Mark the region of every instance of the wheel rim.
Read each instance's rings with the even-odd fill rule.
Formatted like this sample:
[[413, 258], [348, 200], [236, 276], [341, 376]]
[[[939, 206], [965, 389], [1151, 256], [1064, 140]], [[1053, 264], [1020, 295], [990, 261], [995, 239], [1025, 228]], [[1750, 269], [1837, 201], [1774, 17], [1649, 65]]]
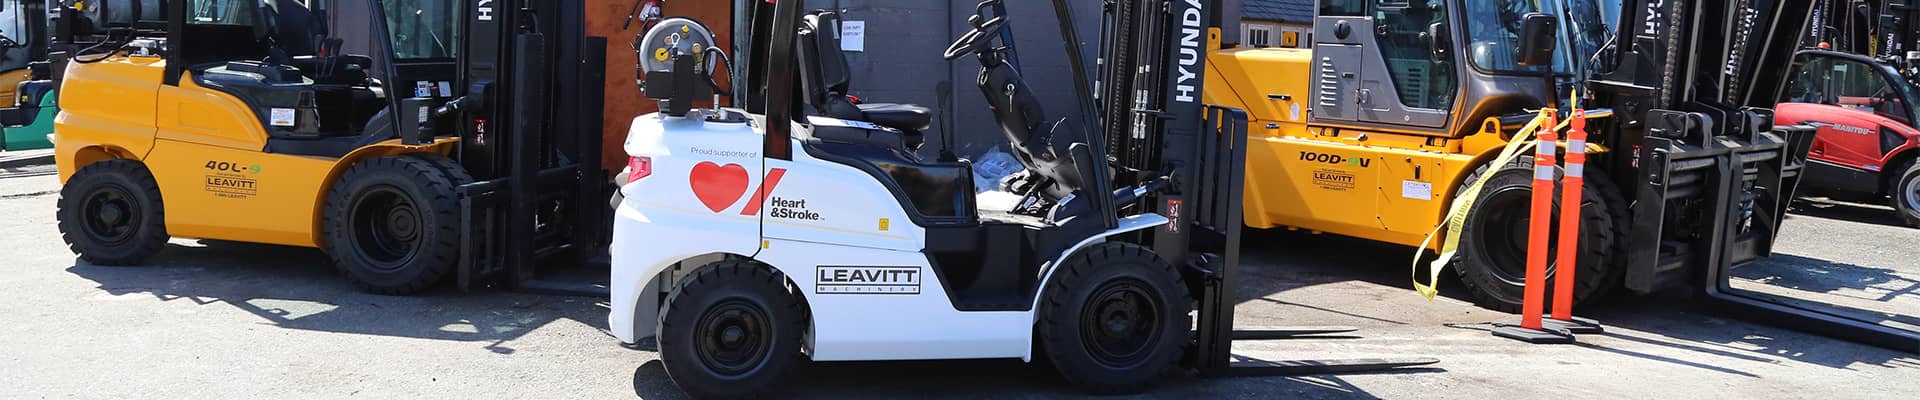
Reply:
[[1474, 237], [1464, 239], [1477, 241], [1478, 255], [1490, 264], [1489, 272], [1496, 278], [1510, 285], [1522, 285], [1525, 278], [1526, 253], [1531, 217], [1531, 189], [1516, 187], [1506, 187], [1491, 193], [1475, 207], [1486, 215], [1473, 221]]
[[1920, 213], [1920, 178], [1908, 179], [1904, 196], [1905, 201], [1909, 210], [1914, 210]]
[[1086, 350], [1096, 360], [1110, 367], [1125, 367], [1141, 363], [1151, 354], [1153, 345], [1158, 339], [1162, 305], [1150, 294], [1145, 283], [1131, 278], [1111, 281], [1096, 290], [1081, 312], [1081, 334]]
[[379, 271], [393, 271], [402, 268], [411, 257], [422, 239], [424, 220], [414, 202], [397, 188], [389, 186], [378, 186], [367, 189], [353, 205], [350, 223], [354, 242], [368, 265]]
[[104, 245], [113, 246], [124, 244], [132, 239], [143, 215], [138, 203], [126, 188], [116, 185], [107, 185], [90, 193], [83, 199], [83, 226], [86, 233]]
[[749, 374], [761, 367], [767, 360], [773, 346], [773, 336], [771, 320], [763, 309], [752, 303], [734, 298], [707, 309], [696, 326], [694, 345], [696, 354], [707, 369], [723, 376], [736, 376]]

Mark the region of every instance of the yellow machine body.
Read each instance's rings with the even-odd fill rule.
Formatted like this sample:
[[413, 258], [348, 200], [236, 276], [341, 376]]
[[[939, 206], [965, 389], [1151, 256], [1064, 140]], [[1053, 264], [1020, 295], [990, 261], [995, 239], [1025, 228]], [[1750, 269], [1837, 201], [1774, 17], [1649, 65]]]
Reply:
[[320, 246], [320, 218], [326, 196], [335, 178], [360, 159], [389, 155], [426, 152], [447, 154], [456, 139], [446, 138], [424, 145], [403, 145], [397, 138], [360, 148], [340, 158], [265, 153], [268, 135], [251, 107], [234, 96], [197, 85], [190, 75], [181, 79], [178, 86], [162, 84], [166, 61], [156, 57], [117, 56], [97, 63], [69, 63], [61, 91], [62, 110], [56, 121], [56, 162], [63, 185], [81, 166], [107, 159], [133, 159], [142, 161], [154, 176], [160, 188], [167, 230], [171, 236], [310, 247]]
[[[27, 69], [18, 69], [13, 71], [0, 72], [0, 99], [15, 99], [18, 95], [18, 87], [20, 83], [27, 81], [31, 79], [31, 71]], [[10, 100], [1, 104], [12, 104]]]
[[1208, 59], [1204, 102], [1247, 110], [1250, 119], [1244, 221], [1249, 227], [1304, 229], [1417, 247], [1441, 223], [1452, 200], [1466, 176], [1494, 157], [1512, 134], [1492, 120], [1472, 132], [1396, 130], [1308, 122], [1313, 88], [1312, 50], [1285, 48], [1235, 48], [1215, 51]]

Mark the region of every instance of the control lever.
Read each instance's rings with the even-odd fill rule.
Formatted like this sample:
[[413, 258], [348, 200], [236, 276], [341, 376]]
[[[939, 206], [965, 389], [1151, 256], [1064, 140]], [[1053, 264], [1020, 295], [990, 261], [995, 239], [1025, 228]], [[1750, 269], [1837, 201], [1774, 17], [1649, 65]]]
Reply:
[[466, 96], [461, 96], [445, 103], [437, 107], [433, 110], [433, 116], [437, 118], [447, 117], [464, 111], [468, 107], [470, 102], [478, 102]]
[[1108, 189], [1110, 180], [1106, 176], [1105, 160], [1096, 158], [1093, 153], [1093, 147], [1083, 142], [1074, 142], [1068, 148], [1083, 180], [1082, 195], [1092, 202], [1091, 206], [1094, 212], [1098, 213], [1105, 228], [1110, 229], [1118, 227], [1118, 219], [1114, 197]]

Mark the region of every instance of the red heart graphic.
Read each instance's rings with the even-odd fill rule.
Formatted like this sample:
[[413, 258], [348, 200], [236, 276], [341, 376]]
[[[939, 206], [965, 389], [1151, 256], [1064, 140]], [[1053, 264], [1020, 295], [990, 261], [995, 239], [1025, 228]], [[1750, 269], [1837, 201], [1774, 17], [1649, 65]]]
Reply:
[[694, 167], [690, 174], [690, 186], [696, 196], [707, 208], [717, 213], [731, 206], [746, 193], [749, 175], [745, 168], [737, 164], [729, 164], [721, 166], [712, 162], [701, 162]]

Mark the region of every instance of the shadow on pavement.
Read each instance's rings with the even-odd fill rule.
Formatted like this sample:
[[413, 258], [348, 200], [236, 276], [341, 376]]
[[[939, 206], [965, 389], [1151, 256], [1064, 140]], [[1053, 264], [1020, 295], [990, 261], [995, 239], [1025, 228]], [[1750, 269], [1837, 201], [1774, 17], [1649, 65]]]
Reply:
[[1867, 203], [1862, 203], [1831, 199], [1818, 199], [1796, 198], [1789, 205], [1789, 218], [1794, 214], [1865, 224], [1904, 228], [1909, 228], [1902, 224], [1900, 218], [1891, 208], [1886, 206], [1887, 198], [1876, 196]]
[[[1706, 356], [1776, 364], [1778, 358], [1836, 369], [1852, 369], [1861, 364], [1893, 368], [1920, 369], [1920, 359], [1914, 355], [1788, 329], [1733, 320], [1717, 316], [1682, 293], [1670, 293], [1659, 295], [1619, 299], [1578, 314], [1598, 319], [1610, 329], [1621, 328], [1632, 332], [1610, 331], [1603, 335], [1608, 338], [1690, 351]], [[1677, 360], [1661, 360], [1718, 371], [1725, 368]], [[1746, 375], [1740, 371], [1720, 371]]]
[[562, 319], [571, 320], [604, 330], [606, 311], [603, 300], [482, 291], [463, 293], [444, 286], [419, 295], [403, 297], [374, 295], [361, 292], [335, 272], [326, 255], [315, 249], [215, 241], [183, 244], [176, 240], [143, 266], [107, 267], [78, 262], [66, 271], [97, 283], [99, 288], [114, 296], [144, 294], [163, 301], [185, 301], [202, 306], [225, 305], [244, 310], [277, 327], [302, 330], [485, 343], [484, 349], [507, 355], [515, 351], [510, 342], [536, 328]]
[[[1301, 288], [1343, 282], [1358, 282], [1406, 290], [1387, 294], [1391, 296], [1419, 296], [1411, 290], [1412, 277], [1409, 270], [1416, 250], [1411, 247], [1326, 234], [1316, 234], [1300, 231], [1246, 230], [1243, 248], [1243, 264], [1238, 272], [1240, 282], [1234, 297], [1236, 304], [1259, 300], [1315, 312], [1331, 313], [1364, 320], [1399, 325], [1407, 323], [1392, 318], [1266, 298], [1271, 295]], [[1455, 274], [1446, 271], [1440, 278], [1440, 296], [1471, 303], [1471, 294], [1464, 290]], [[1433, 260], [1433, 254], [1425, 254], [1422, 263]], [[1427, 271], [1421, 270], [1423, 280]]]
[[[1130, 396], [1093, 397], [1079, 392], [1046, 366], [1025, 363], [1018, 360], [943, 360], [937, 361], [853, 362], [825, 362], [804, 364], [783, 386], [783, 396], [793, 398], [826, 399], [867, 398], [963, 399], [1086, 398], [1247, 399], [1372, 399], [1377, 397], [1337, 377], [1321, 376], [1204, 379], [1190, 373], [1175, 376], [1148, 393]], [[688, 398], [672, 382], [661, 361], [655, 359], [635, 368], [633, 382], [635, 394], [644, 399], [683, 399]], [[1397, 374], [1437, 372], [1441, 370], [1426, 368], [1391, 372]]]
[[[1589, 349], [1742, 376], [1754, 376], [1749, 372], [1717, 366], [1707, 357], [1759, 362], [1775, 362], [1774, 356], [1834, 368], [1849, 368], [1858, 363], [1898, 368], [1920, 368], [1920, 360], [1910, 355], [1819, 336], [1720, 318], [1677, 290], [1651, 296], [1633, 296], [1619, 293], [1598, 303], [1579, 307], [1575, 315], [1596, 318], [1611, 328], [1622, 328], [1633, 333], [1609, 332], [1606, 337], [1648, 346], [1668, 347], [1700, 354], [1704, 358], [1680, 359], [1606, 346], [1583, 345]], [[1312, 286], [1342, 282], [1361, 282], [1407, 290], [1403, 292], [1380, 291], [1392, 296], [1418, 296], [1411, 291], [1409, 272], [1414, 248], [1337, 236], [1278, 230], [1248, 230], [1241, 273], [1242, 281], [1235, 295], [1236, 303], [1264, 302], [1282, 305], [1297, 312], [1330, 313], [1344, 316], [1366, 325], [1404, 325], [1408, 322], [1385, 316], [1266, 298], [1274, 294]], [[1762, 262], [1782, 268], [1861, 268], [1876, 284], [1903, 280], [1887, 270], [1844, 265], [1802, 257], [1780, 255]], [[1471, 304], [1472, 299], [1452, 272], [1442, 273], [1440, 296]], [[1920, 281], [1896, 291], [1910, 295], [1920, 290]], [[1735, 269], [1736, 274], [1747, 273], [1748, 267]], [[1894, 316], [1910, 322], [1912, 317]], [[1429, 253], [1423, 261], [1433, 259]]]
[[[1855, 299], [1876, 302], [1885, 302], [1908, 296], [1920, 297], [1920, 279], [1901, 276], [1896, 269], [1870, 267], [1785, 254], [1776, 254], [1771, 257], [1734, 268], [1732, 274], [1735, 278], [1772, 286], [1833, 296], [1847, 296]], [[1851, 296], [1845, 293], [1832, 293], [1843, 288], [1861, 292], [1885, 291], [1884, 295], [1869, 297]], [[1920, 319], [1905, 317], [1905, 323], [1920, 325]]]

